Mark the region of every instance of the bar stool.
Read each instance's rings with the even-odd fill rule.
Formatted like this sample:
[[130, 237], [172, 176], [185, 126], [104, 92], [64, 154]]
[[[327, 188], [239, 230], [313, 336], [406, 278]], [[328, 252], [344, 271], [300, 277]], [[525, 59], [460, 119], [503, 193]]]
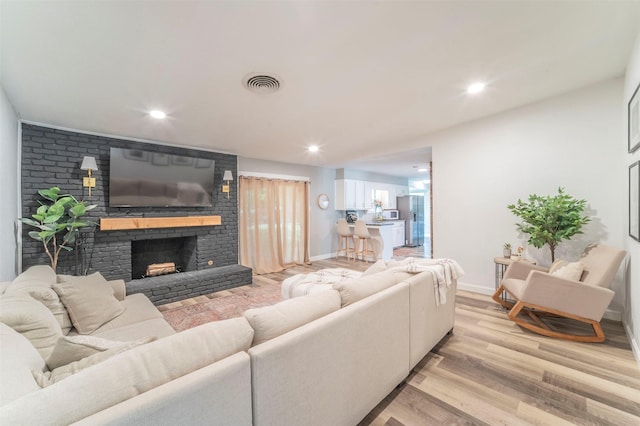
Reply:
[[[350, 247], [349, 240], [353, 244], [354, 233], [351, 230], [346, 220], [344, 219], [339, 219], [337, 224], [338, 240], [338, 249], [336, 255], [336, 260], [339, 256], [340, 252], [344, 252], [348, 260], [352, 256], [355, 262], [355, 247]], [[344, 249], [343, 246], [343, 241], [344, 243]]]
[[367, 256], [371, 256], [374, 263], [376, 258], [372, 243], [372, 237], [367, 228], [365, 222], [361, 220], [357, 220], [355, 223], [355, 235], [357, 239], [356, 242], [355, 256], [356, 260], [359, 256], [362, 256], [362, 260], [368, 262]]

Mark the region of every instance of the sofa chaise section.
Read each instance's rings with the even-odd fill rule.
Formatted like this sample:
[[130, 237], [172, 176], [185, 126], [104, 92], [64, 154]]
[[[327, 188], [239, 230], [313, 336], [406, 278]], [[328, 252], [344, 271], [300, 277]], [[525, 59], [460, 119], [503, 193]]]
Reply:
[[409, 374], [409, 285], [398, 284], [250, 349], [254, 426], [271, 425], [355, 425]]

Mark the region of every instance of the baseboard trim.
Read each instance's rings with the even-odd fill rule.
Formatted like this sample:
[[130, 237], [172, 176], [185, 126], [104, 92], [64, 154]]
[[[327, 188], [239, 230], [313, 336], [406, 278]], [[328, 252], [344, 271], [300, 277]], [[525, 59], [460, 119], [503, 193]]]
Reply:
[[324, 254], [311, 257], [310, 256], [310, 261], [312, 262], [314, 261], [323, 260], [331, 258], [335, 258], [336, 254], [334, 253], [327, 253], [329, 254]]
[[477, 285], [471, 284], [466, 283], [458, 281], [457, 285], [457, 289], [460, 290], [472, 292], [482, 294], [489, 295], [493, 295], [495, 289]]
[[630, 343], [631, 344], [632, 352], [637, 363], [639, 368], [640, 368], [640, 346], [633, 333], [629, 326], [627, 324], [623, 324], [626, 333]]
[[623, 321], [622, 320], [622, 312], [620, 311], [607, 309], [604, 314], [603, 318], [619, 322]]

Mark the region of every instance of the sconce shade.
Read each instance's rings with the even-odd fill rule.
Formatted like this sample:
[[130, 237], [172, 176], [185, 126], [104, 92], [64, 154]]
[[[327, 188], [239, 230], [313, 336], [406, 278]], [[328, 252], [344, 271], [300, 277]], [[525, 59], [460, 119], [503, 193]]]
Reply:
[[231, 181], [233, 180], [233, 176], [231, 171], [230, 170], [226, 170], [224, 173], [223, 180], [227, 181]]
[[80, 169], [83, 170], [98, 170], [96, 162], [95, 157], [89, 156], [85, 156], [83, 159]]

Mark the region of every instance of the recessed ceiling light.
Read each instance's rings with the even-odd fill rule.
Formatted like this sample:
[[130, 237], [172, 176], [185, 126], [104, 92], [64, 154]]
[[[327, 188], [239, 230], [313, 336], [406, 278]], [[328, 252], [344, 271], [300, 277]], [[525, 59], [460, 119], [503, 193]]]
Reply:
[[417, 171], [421, 173], [424, 173], [428, 171], [428, 169], [426, 168], [419, 168]]
[[319, 151], [319, 147], [316, 145], [312, 145], [308, 147], [308, 151], [314, 153]]
[[467, 91], [467, 93], [471, 94], [475, 94], [483, 91], [486, 87], [485, 83], [480, 82], [476, 82], [468, 86]]
[[157, 110], [153, 110], [148, 114], [152, 117], [156, 119], [162, 119], [166, 118], [166, 113], [162, 112], [164, 111]]

